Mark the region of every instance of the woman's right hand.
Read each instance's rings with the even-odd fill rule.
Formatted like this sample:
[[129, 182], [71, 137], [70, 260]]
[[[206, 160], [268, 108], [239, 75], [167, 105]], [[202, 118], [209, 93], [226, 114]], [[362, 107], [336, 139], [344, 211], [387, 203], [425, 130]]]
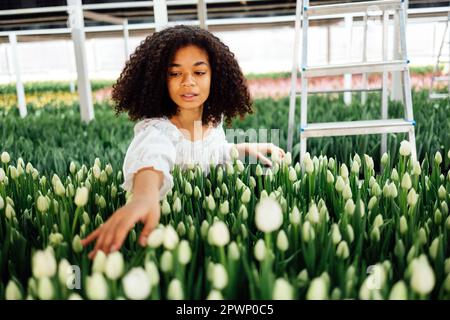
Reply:
[[86, 246], [96, 239], [95, 248], [88, 254], [89, 258], [94, 258], [98, 250], [102, 250], [106, 254], [120, 249], [128, 233], [134, 226], [139, 221], [145, 224], [139, 238], [139, 244], [144, 247], [147, 242], [147, 238], [153, 229], [158, 225], [160, 218], [160, 204], [157, 199], [147, 197], [133, 198], [130, 202], [113, 213], [113, 214], [107, 221], [92, 232], [85, 238], [81, 240], [82, 245]]

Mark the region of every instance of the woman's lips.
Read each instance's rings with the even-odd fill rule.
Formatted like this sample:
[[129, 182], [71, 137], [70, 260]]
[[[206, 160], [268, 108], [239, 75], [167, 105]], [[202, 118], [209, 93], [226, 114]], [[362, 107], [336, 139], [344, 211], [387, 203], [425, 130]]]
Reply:
[[196, 94], [185, 94], [181, 95], [181, 98], [186, 101], [191, 101], [195, 100], [198, 95]]

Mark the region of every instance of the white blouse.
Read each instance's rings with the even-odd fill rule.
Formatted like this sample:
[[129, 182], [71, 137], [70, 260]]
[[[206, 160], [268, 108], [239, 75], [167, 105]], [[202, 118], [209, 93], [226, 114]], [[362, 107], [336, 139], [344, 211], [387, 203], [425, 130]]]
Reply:
[[231, 148], [233, 144], [227, 142], [223, 128], [222, 123], [210, 130], [206, 137], [202, 140], [191, 141], [185, 137], [179, 129], [166, 118], [148, 118], [137, 123], [134, 127], [134, 137], [129, 146], [125, 157], [123, 166], [124, 182], [121, 186], [125, 191], [132, 192], [134, 174], [144, 167], [153, 167], [154, 169], [162, 172], [164, 176], [163, 183], [160, 190], [160, 200], [162, 200], [165, 196], [173, 187], [173, 179], [171, 172], [175, 164], [180, 165], [184, 170], [188, 165], [199, 164], [207, 175], [208, 174], [211, 163], [218, 164], [231, 162]]

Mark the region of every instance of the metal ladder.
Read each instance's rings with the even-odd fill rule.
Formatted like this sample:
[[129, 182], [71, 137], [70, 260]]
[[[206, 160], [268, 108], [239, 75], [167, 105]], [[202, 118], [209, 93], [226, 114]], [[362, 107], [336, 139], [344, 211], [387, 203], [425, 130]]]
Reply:
[[[439, 50], [436, 63], [434, 67], [433, 73], [431, 81], [429, 97], [431, 99], [438, 99], [450, 97], [450, 28], [449, 29], [450, 21], [450, 11], [448, 17]], [[448, 82], [448, 93], [439, 93], [433, 90], [436, 82]], [[440, 74], [440, 65], [444, 63], [448, 63], [448, 74], [445, 76], [438, 75]], [[448, 45], [448, 60], [442, 60], [443, 50], [445, 45]], [[445, 38], [447, 34], [448, 38]]]
[[[406, 48], [405, 14], [406, 10], [404, 0], [394, 0], [372, 1], [338, 4], [309, 6], [309, 0], [297, 0], [295, 27], [294, 56], [292, 69], [288, 134], [288, 151], [292, 152], [292, 145], [295, 122], [296, 96], [301, 96], [300, 152], [300, 160], [305, 155], [307, 148], [307, 139], [317, 137], [357, 135], [382, 134], [381, 153], [387, 152], [387, 133], [397, 133], [404, 132], [408, 133], [411, 146], [412, 159], [417, 160], [415, 135], [409, 69]], [[346, 14], [362, 15], [366, 19], [367, 12], [376, 9], [377, 12], [381, 11], [383, 16], [383, 61], [367, 62], [363, 54], [363, 62], [355, 63], [337, 64], [321, 66], [309, 66], [307, 54], [308, 48], [308, 33], [309, 19], [313, 17], [332, 18], [341, 17]], [[383, 73], [382, 102], [382, 119], [357, 121], [318, 123], [307, 123], [308, 93], [318, 93], [308, 91], [308, 78], [323, 76], [332, 76], [348, 74], [363, 74], [363, 83], [367, 73], [378, 73]], [[388, 119], [388, 72], [394, 72], [401, 72], [401, 77], [405, 115], [405, 119]], [[398, 37], [400, 41], [399, 54], [400, 59], [392, 60], [387, 60], [387, 48], [389, 13], [394, 11], [395, 32], [398, 32]], [[303, 25], [302, 36], [301, 83], [301, 92], [296, 91], [300, 29], [301, 21]], [[329, 90], [325, 92], [359, 91], [363, 93], [369, 91], [364, 83], [362, 89]]]

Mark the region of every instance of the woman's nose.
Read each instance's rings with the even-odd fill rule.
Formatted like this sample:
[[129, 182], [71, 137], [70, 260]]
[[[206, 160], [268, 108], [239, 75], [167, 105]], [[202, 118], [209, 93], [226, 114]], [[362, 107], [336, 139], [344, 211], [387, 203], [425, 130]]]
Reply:
[[183, 78], [182, 85], [185, 86], [191, 86], [195, 84], [194, 80], [191, 74], [185, 74], [187, 75]]

